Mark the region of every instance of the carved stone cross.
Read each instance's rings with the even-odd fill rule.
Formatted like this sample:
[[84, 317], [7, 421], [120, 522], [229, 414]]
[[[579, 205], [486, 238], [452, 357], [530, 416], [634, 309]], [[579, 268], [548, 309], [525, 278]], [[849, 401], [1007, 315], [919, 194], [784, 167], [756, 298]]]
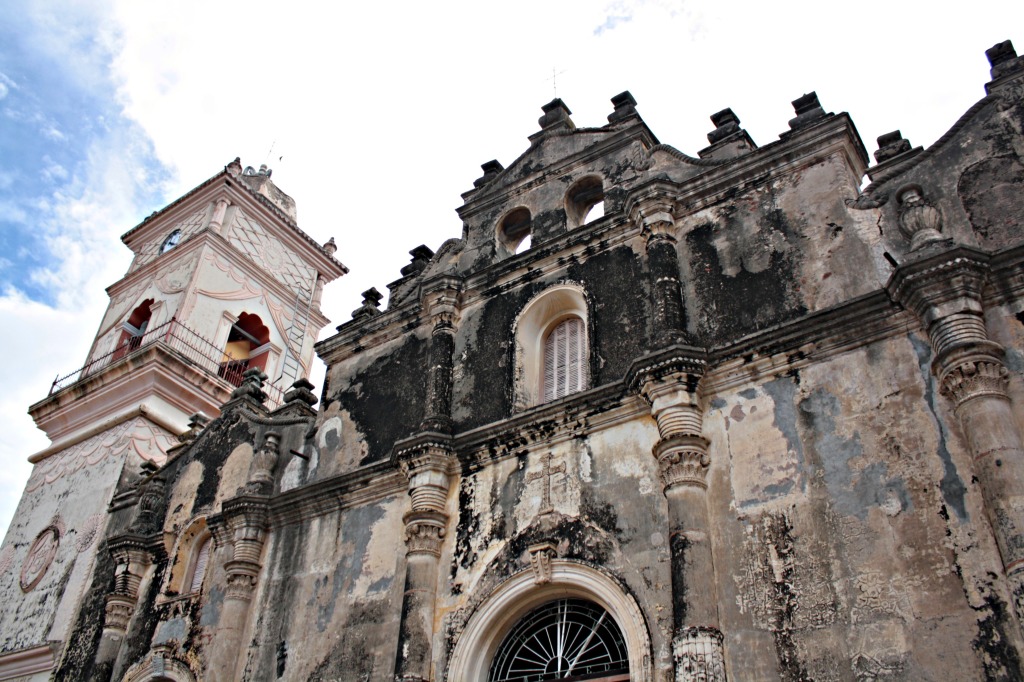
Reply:
[[566, 472], [566, 468], [564, 462], [553, 467], [551, 465], [552, 454], [548, 452], [543, 461], [543, 467], [541, 471], [528, 474], [526, 478], [527, 482], [532, 482], [543, 478], [547, 479], [542, 489], [542, 503], [538, 514], [546, 514], [554, 511], [551, 501], [551, 477], [553, 474]]

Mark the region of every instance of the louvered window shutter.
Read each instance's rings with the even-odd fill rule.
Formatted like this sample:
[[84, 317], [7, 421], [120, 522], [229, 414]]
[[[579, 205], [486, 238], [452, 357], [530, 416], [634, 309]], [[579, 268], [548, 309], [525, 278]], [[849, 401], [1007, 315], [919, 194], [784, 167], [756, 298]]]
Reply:
[[581, 318], [572, 317], [557, 325], [549, 334], [544, 343], [544, 398], [545, 402], [582, 390], [585, 384], [585, 336]]
[[210, 538], [206, 538], [200, 547], [196, 560], [193, 571], [189, 593], [198, 593], [202, 586], [209, 558], [212, 543]]

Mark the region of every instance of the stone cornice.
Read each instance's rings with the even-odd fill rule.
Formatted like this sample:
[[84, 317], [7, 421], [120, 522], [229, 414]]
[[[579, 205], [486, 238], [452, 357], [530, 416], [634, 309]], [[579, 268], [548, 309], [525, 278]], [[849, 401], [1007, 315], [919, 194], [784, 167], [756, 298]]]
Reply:
[[284, 492], [274, 497], [270, 509], [271, 526], [276, 527], [298, 523], [306, 519], [328, 514], [393, 495], [404, 494], [407, 490], [407, 479], [392, 461], [386, 461]]

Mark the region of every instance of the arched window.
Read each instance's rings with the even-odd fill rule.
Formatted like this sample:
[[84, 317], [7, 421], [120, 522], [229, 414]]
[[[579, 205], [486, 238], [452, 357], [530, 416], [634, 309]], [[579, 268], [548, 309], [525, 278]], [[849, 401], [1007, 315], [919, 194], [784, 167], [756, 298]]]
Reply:
[[113, 359], [119, 359], [140, 346], [147, 330], [152, 314], [151, 308], [155, 299], [146, 299], [137, 307], [122, 325], [122, 330]]
[[547, 402], [582, 390], [585, 386], [586, 337], [583, 322], [579, 317], [574, 316], [561, 321], [548, 332], [544, 345], [543, 401]]
[[505, 215], [498, 224], [497, 236], [499, 256], [507, 256], [523, 252], [531, 246], [532, 221], [531, 212], [524, 206], [513, 210]]
[[227, 340], [221, 365], [218, 374], [236, 386], [241, 384], [244, 372], [252, 366], [265, 371], [270, 348], [270, 337], [269, 330], [258, 315], [243, 312], [231, 327]]
[[581, 288], [574, 284], [561, 284], [551, 287], [526, 304], [515, 324], [515, 408], [522, 409], [560, 398], [589, 388], [588, 308]]
[[578, 181], [568, 190], [565, 200], [565, 207], [568, 226], [571, 229], [591, 222], [603, 216], [604, 200], [603, 182], [600, 176], [586, 176]]
[[487, 682], [541, 682], [549, 680], [574, 679], [601, 680], [605, 682], [629, 680], [629, 655], [622, 633], [615, 622], [604, 608], [592, 602], [580, 599], [559, 599], [538, 607], [524, 616], [504, 638], [491, 664]]
[[[654, 679], [649, 629], [643, 614], [634, 598], [625, 592], [620, 584], [602, 571], [576, 562], [556, 558], [551, 561], [549, 581], [538, 585], [534, 571], [521, 571], [505, 581], [485, 597], [469, 618], [453, 648], [449, 661], [446, 679], [464, 682], [483, 682], [566, 679], [611, 682]], [[534, 634], [550, 635], [556, 644], [553, 657], [550, 646], [538, 647]], [[565, 634], [560, 655], [557, 648], [559, 624]], [[586, 647], [580, 646], [580, 636], [592, 638]], [[535, 653], [518, 655], [526, 646], [535, 649]], [[530, 665], [542, 670], [528, 674], [523, 669]], [[578, 673], [581, 665], [587, 665], [590, 673]], [[599, 659], [601, 651], [607, 652], [607, 658]], [[570, 675], [566, 671], [567, 664], [574, 670]], [[517, 655], [521, 663], [515, 664]]]
[[200, 593], [206, 573], [212, 548], [212, 537], [208, 536], [194, 548], [194, 558], [190, 570], [188, 581], [188, 594]]

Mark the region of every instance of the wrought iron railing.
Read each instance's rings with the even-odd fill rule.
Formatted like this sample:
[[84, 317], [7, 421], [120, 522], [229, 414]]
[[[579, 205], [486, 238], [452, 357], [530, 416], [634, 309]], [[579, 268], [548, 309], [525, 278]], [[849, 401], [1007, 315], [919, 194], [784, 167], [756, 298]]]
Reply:
[[[234, 359], [227, 353], [182, 323], [173, 319], [140, 335], [130, 338], [110, 352], [94, 359], [74, 372], [56, 378], [51, 385], [50, 395], [63, 390], [113, 364], [157, 344], [173, 352], [191, 365], [237, 388], [242, 382], [244, 372], [251, 366], [248, 359]], [[283, 403], [283, 391], [278, 387], [266, 383], [262, 389], [268, 394], [267, 405], [273, 408]]]

